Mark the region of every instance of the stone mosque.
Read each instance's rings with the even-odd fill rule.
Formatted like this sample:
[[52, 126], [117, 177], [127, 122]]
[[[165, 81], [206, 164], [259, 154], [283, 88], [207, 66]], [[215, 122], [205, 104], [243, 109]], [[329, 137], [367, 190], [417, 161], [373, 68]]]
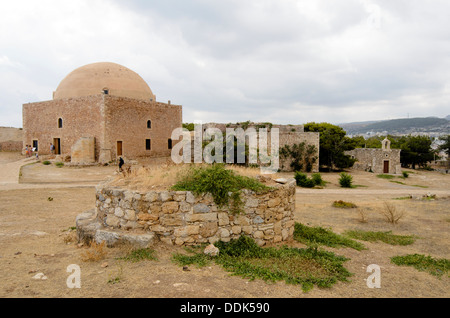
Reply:
[[159, 102], [146, 82], [134, 71], [115, 63], [102, 62], [83, 66], [74, 70], [63, 79], [53, 94], [53, 100], [23, 104], [23, 123], [24, 145], [33, 145], [41, 156], [51, 154], [50, 145], [54, 144], [54, 154], [63, 157], [70, 157], [73, 163], [86, 164], [98, 162], [105, 163], [112, 161], [121, 155], [128, 158], [147, 157], [170, 157], [172, 145], [171, 134], [174, 129], [182, 126], [182, 106]]

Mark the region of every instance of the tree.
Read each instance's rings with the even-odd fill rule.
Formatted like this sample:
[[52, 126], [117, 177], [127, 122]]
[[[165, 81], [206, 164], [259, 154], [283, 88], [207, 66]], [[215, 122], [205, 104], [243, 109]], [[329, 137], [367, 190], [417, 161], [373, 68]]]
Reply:
[[344, 151], [353, 150], [355, 147], [352, 139], [346, 136], [346, 131], [341, 128], [341, 127], [327, 123], [307, 123], [304, 127], [306, 132], [320, 132], [319, 165], [324, 166], [330, 171], [335, 168], [339, 168], [339, 169], [352, 167], [355, 161], [349, 156], [344, 154]]
[[425, 136], [413, 136], [412, 135], [399, 137], [397, 141], [400, 145], [401, 153], [401, 162], [403, 166], [411, 166], [414, 170], [417, 164], [420, 167], [424, 167], [427, 163], [432, 161], [434, 159], [435, 151], [431, 148], [432, 142], [432, 138]]
[[450, 155], [450, 134], [448, 135], [442, 136], [438, 138], [441, 141], [443, 141], [443, 145], [442, 143], [438, 148], [439, 151], [444, 151], [449, 157]]

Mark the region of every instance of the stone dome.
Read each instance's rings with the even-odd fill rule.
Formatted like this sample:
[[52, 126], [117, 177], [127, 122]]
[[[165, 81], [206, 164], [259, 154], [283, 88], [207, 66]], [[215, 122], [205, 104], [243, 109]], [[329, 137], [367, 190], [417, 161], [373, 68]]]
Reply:
[[148, 85], [137, 73], [125, 67], [115, 63], [105, 62], [100, 62], [86, 65], [76, 69], [69, 74], [63, 79], [54, 93], [53, 98], [58, 99], [82, 97], [86, 96], [102, 94], [107, 94], [115, 96], [131, 98], [143, 100], [151, 100], [155, 101], [155, 96]]

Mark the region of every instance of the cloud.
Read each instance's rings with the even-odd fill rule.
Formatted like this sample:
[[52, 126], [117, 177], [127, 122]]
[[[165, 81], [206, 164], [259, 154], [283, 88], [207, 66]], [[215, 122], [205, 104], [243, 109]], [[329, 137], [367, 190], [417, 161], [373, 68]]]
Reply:
[[421, 1], [354, 0], [328, 1], [284, 0], [222, 1], [190, 0], [143, 1], [93, 0], [64, 1], [50, 0], [35, 1], [18, 0], [5, 4], [0, 16], [0, 125], [21, 126], [21, 104], [50, 98], [60, 81], [72, 70], [83, 65], [99, 61], [111, 61], [127, 66], [138, 73], [147, 81], [159, 100], [183, 105], [184, 121], [191, 122], [195, 120], [229, 122], [251, 120], [284, 123], [304, 123], [310, 121], [346, 122], [412, 116], [446, 116], [450, 111], [448, 88], [450, 84], [450, 23], [447, 16], [450, 6], [449, 2], [437, 0], [426, 4]]

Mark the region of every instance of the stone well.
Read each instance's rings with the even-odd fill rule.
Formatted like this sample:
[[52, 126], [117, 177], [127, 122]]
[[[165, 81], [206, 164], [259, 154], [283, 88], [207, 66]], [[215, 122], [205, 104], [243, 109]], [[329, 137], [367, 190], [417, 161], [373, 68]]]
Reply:
[[213, 243], [219, 240], [226, 241], [246, 235], [254, 239], [261, 246], [267, 243], [276, 243], [292, 239], [294, 230], [295, 190], [296, 186], [294, 178], [282, 184], [278, 183], [265, 193], [258, 194], [246, 189], [242, 190], [243, 212], [236, 214], [232, 214], [227, 207], [220, 207], [215, 204], [212, 195], [208, 194], [195, 196], [191, 191], [153, 191], [143, 192], [115, 187], [102, 183], [96, 187], [96, 208], [79, 215], [76, 220], [78, 239], [86, 242], [94, 240], [98, 243], [105, 241], [110, 247], [120, 243], [129, 243], [142, 247], [147, 247], [159, 241], [172, 245], [194, 245], [204, 243]]

